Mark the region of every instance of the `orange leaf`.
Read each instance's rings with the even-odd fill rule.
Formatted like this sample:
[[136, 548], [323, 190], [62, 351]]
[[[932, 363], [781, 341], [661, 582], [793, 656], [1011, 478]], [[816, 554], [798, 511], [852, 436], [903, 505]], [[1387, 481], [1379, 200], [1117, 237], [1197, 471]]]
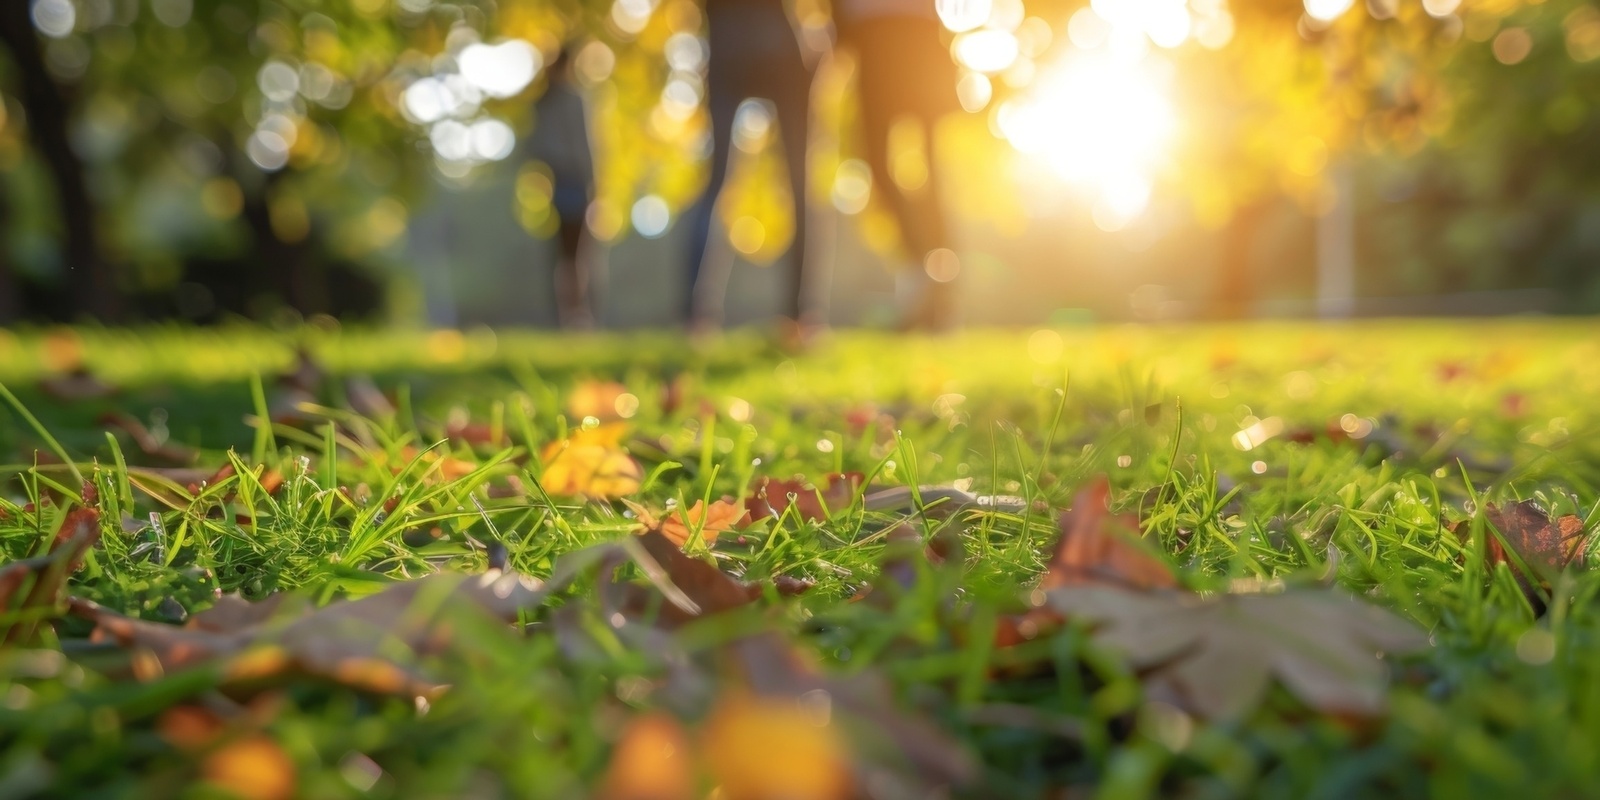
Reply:
[[810, 708], [795, 699], [758, 696], [743, 692], [731, 692], [722, 697], [708, 719], [700, 737], [700, 752], [710, 774], [721, 790], [719, 796], [731, 800], [758, 800], [780, 797], [792, 800], [841, 800], [852, 796], [852, 781], [845, 748], [832, 725], [826, 708]]
[[648, 529], [654, 529], [680, 547], [684, 547], [698, 527], [700, 539], [708, 545], [714, 544], [720, 534], [736, 529], [748, 519], [747, 510], [726, 499], [720, 499], [707, 506], [703, 500], [698, 500], [686, 513], [679, 509], [674, 509], [663, 518], [659, 518], [640, 505], [631, 504], [640, 521]]
[[294, 763], [276, 742], [263, 735], [254, 735], [230, 743], [206, 757], [200, 771], [206, 782], [244, 800], [286, 800], [294, 795], [296, 787], [296, 773]]
[[160, 737], [177, 748], [185, 750], [197, 750], [212, 744], [224, 731], [227, 725], [216, 714], [202, 707], [193, 705], [179, 705], [166, 710], [157, 718], [156, 729]]
[[615, 746], [607, 771], [597, 795], [601, 800], [689, 800], [694, 797], [693, 755], [688, 737], [681, 724], [671, 717], [658, 712], [637, 717], [630, 722]]

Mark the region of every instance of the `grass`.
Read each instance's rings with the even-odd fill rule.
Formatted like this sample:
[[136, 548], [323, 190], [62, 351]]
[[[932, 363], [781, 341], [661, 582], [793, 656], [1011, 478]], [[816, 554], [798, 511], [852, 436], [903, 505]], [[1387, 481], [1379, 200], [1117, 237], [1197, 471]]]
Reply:
[[[842, 508], [827, 521], [763, 523], [717, 546], [725, 567], [753, 580], [782, 575], [814, 580], [814, 589], [761, 617], [742, 615], [685, 629], [677, 644], [696, 657], [754, 624], [778, 628], [833, 675], [881, 674], [895, 703], [960, 740], [985, 766], [966, 797], [1115, 797], [1590, 796], [1600, 774], [1600, 578], [1585, 564], [1556, 581], [1540, 616], [1506, 569], [1481, 563], [1482, 531], [1465, 544], [1442, 528], [1486, 503], [1535, 498], [1553, 514], [1578, 514], [1592, 535], [1600, 521], [1600, 336], [1590, 321], [983, 330], [935, 340], [849, 332], [800, 357], [747, 335], [696, 348], [670, 337], [297, 330], [0, 331], [0, 380], [16, 397], [0, 416], [0, 549], [6, 562], [39, 553], [84, 476], [111, 526], [69, 591], [130, 614], [157, 620], [205, 607], [218, 592], [354, 597], [440, 569], [485, 570], [485, 542], [503, 542], [512, 569], [547, 578], [560, 555], [629, 535], [624, 505], [547, 496], [538, 485], [542, 450], [582, 423], [568, 409], [575, 388], [615, 378], [637, 399], [628, 441], [647, 478], [634, 499], [650, 507], [744, 494], [755, 479], [859, 470], [884, 486], [956, 483], [1064, 507], [1089, 476], [1110, 475], [1114, 508], [1137, 510], [1150, 539], [1200, 591], [1222, 591], [1241, 581], [1334, 582], [1426, 627], [1434, 645], [1425, 657], [1398, 666], [1387, 720], [1365, 725], [1313, 713], [1281, 693], [1243, 722], [1206, 724], [1144, 701], [1137, 679], [1073, 628], [1033, 644], [1054, 673], [1011, 674], [993, 649], [952, 637], [946, 590], [956, 586], [975, 626], [1016, 609], [1047, 560], [1057, 532], [1050, 514], [986, 513], [961, 530], [965, 574], [946, 571], [885, 604], [848, 602], [880, 572], [886, 526], [906, 515]], [[244, 705], [292, 763], [298, 794], [311, 797], [585, 797], [599, 781], [626, 720], [651, 707], [687, 714], [662, 651], [597, 634], [598, 647], [564, 648], [554, 614], [537, 614], [519, 635], [463, 624], [467, 654], [440, 667], [454, 686], [428, 708], [300, 680]], [[220, 703], [213, 675], [179, 673], [135, 683], [102, 675], [95, 647], [52, 658], [49, 644], [0, 654], [0, 796], [220, 796], [216, 775], [162, 732], [162, 715], [174, 705]], [[158, 435], [195, 447], [206, 472], [232, 460], [238, 475], [194, 493], [143, 467], [153, 458], [96, 421], [107, 411], [127, 411]], [[252, 426], [281, 391], [272, 377], [291, 368], [302, 346], [330, 373], [309, 422]], [[119, 390], [114, 396], [68, 402], [52, 397], [42, 379], [79, 362]], [[369, 375], [395, 397], [393, 412], [350, 412], [349, 375]], [[445, 435], [466, 420], [506, 432], [505, 444], [473, 446]], [[587, 614], [597, 587], [589, 580], [555, 603]], [[1032, 708], [1029, 724], [992, 724], [995, 709]], [[254, 467], [282, 473], [283, 488], [270, 493]], [[82, 622], [59, 623], [64, 642], [88, 633]], [[514, 475], [527, 491], [490, 493]], [[723, 674], [699, 661], [714, 693]]]

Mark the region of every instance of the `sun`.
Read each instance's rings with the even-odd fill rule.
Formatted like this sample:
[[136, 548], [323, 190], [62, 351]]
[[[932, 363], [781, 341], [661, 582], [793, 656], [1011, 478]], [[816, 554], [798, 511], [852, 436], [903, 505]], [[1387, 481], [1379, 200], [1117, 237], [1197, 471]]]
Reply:
[[1153, 176], [1165, 160], [1178, 128], [1178, 118], [1159, 69], [1151, 59], [1131, 60], [1104, 52], [1071, 52], [1043, 69], [1029, 91], [1001, 107], [998, 122], [1002, 134], [1020, 152], [1041, 162], [1062, 180], [1095, 195], [1094, 219], [1103, 229], [1117, 230], [1138, 216], [1148, 204]]

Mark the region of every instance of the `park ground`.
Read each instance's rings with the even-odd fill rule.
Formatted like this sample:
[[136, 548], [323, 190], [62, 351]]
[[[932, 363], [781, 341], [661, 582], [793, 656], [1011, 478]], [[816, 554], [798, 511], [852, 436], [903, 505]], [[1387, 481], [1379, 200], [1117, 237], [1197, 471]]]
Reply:
[[1600, 519], [1600, 329], [1589, 319], [976, 330], [934, 339], [840, 331], [799, 354], [754, 333], [694, 344], [663, 334], [564, 336], [501, 330], [370, 332], [325, 325], [278, 332], [251, 328], [0, 331], [0, 659], [0, 796], [661, 798], [1589, 796], [1600, 777], [1600, 587], [1588, 545]]

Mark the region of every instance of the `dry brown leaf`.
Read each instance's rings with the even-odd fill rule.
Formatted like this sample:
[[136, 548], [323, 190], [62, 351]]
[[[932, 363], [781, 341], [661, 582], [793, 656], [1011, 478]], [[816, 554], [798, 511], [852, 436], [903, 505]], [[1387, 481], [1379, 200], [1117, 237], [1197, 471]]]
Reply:
[[1413, 625], [1388, 612], [1332, 590], [1297, 590], [1275, 595], [1226, 595], [1212, 599], [1179, 592], [1136, 591], [1118, 587], [1089, 585], [1058, 588], [1048, 593], [1048, 607], [1068, 618], [1092, 626], [1094, 641], [1123, 655], [1144, 680], [1147, 694], [1208, 719], [1239, 719], [1255, 709], [1275, 679], [1307, 705], [1319, 711], [1361, 717], [1380, 716], [1386, 705], [1388, 670], [1384, 655], [1413, 653], [1429, 646], [1427, 636]]
[[[672, 603], [660, 603], [656, 623], [667, 628], [677, 627], [698, 617], [720, 613], [754, 602], [765, 595], [765, 586], [761, 583], [748, 583], [735, 578], [711, 563], [683, 553], [678, 544], [657, 530], [648, 530], [637, 536], [646, 553], [661, 569], [667, 579], [699, 609], [698, 613], [687, 611]], [[619, 597], [615, 604], [630, 616], [638, 617], [657, 604], [651, 591], [645, 587], [628, 584], [618, 584], [609, 588]], [[771, 581], [780, 595], [791, 596], [806, 592], [812, 586], [809, 582], [782, 576]]]
[[1140, 541], [1138, 517], [1128, 513], [1113, 515], [1108, 510], [1109, 482], [1102, 476], [1095, 479], [1077, 494], [1070, 510], [1063, 512], [1059, 519], [1060, 536], [1055, 553], [1039, 585], [1044, 590], [1080, 585], [1107, 584], [1143, 589], [1176, 588], [1178, 583], [1172, 569], [1163, 561], [1149, 552]]
[[[1485, 519], [1501, 536], [1488, 533], [1485, 544], [1485, 560], [1491, 565], [1506, 563], [1531, 599], [1537, 594], [1506, 551], [1506, 544], [1533, 571], [1537, 580], [1546, 584], [1562, 571], [1583, 561], [1586, 551], [1586, 533], [1581, 519], [1573, 514], [1552, 520], [1547, 513], [1532, 501], [1517, 501], [1502, 507], [1491, 504], [1486, 505], [1483, 512]], [[1464, 540], [1470, 536], [1470, 520], [1463, 520], [1452, 526], [1452, 531]]]
[[31, 642], [43, 617], [55, 615], [68, 576], [79, 568], [85, 555], [100, 538], [100, 512], [92, 508], [80, 508], [68, 512], [51, 543], [51, 548], [45, 555], [17, 561], [0, 568], [0, 621], [0, 644], [23, 644]]
[[451, 645], [456, 622], [465, 614], [482, 614], [509, 622], [544, 599], [546, 588], [514, 574], [484, 575], [437, 574], [396, 584], [374, 595], [305, 612], [303, 603], [286, 597], [252, 605], [234, 598], [194, 617], [184, 628], [124, 617], [88, 601], [73, 599], [72, 613], [96, 622], [94, 638], [112, 640], [137, 652], [133, 670], [141, 679], [208, 664], [219, 668], [226, 684], [251, 685], [288, 674], [306, 674], [376, 693], [430, 695], [444, 688], [417, 670], [418, 658], [443, 651]]
[[829, 518], [832, 513], [848, 507], [864, 481], [864, 476], [859, 472], [830, 473], [819, 486], [799, 477], [785, 479], [759, 478], [744, 504], [752, 519], [778, 518], [793, 504], [799, 517], [808, 521], [821, 521]]

